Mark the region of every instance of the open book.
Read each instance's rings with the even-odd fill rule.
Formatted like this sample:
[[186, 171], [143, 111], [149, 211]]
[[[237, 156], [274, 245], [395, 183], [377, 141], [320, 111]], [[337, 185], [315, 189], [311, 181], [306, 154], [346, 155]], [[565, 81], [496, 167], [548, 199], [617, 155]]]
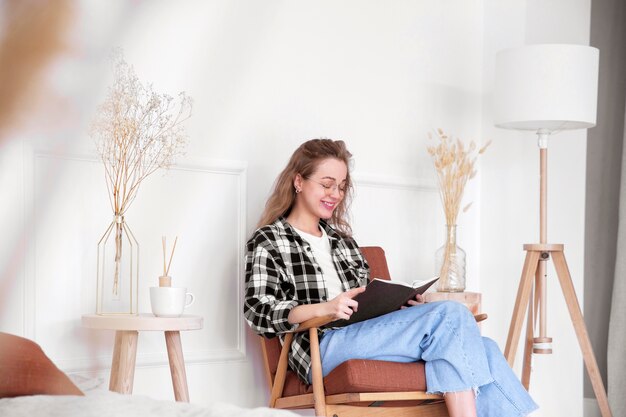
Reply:
[[413, 299], [419, 294], [423, 294], [440, 277], [436, 277], [417, 287], [413, 287], [409, 284], [402, 282], [386, 280], [375, 278], [368, 284], [365, 291], [355, 296], [354, 300], [358, 302], [358, 308], [356, 312], [352, 314], [349, 320], [339, 320], [329, 323], [327, 327], [340, 327], [366, 320], [395, 311], [406, 305], [409, 300]]

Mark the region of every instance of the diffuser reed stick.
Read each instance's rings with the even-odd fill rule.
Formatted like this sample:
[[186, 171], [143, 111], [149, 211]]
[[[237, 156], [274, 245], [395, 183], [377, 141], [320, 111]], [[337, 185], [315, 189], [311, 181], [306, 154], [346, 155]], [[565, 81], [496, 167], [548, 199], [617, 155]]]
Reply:
[[167, 262], [167, 250], [166, 237], [162, 236], [163, 260], [163, 275], [159, 279], [159, 286], [164, 287], [171, 287], [171, 277], [169, 276], [169, 272], [175, 251], [176, 246], [178, 237], [176, 236], [172, 250], [169, 258], [169, 262]]
[[164, 236], [162, 236], [162, 240], [163, 256], [163, 276], [167, 276], [166, 261], [166, 237]]
[[175, 250], [177, 241], [177, 237], [176, 236], [175, 241], [173, 247], [168, 265], [166, 271], [165, 275], [168, 277], [171, 264]]

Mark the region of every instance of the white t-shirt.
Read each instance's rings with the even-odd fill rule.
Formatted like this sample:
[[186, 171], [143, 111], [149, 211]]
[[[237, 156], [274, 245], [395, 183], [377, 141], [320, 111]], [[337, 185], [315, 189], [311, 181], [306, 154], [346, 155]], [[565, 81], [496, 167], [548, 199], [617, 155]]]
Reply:
[[299, 230], [294, 227], [296, 231], [304, 240], [310, 244], [314, 257], [322, 271], [327, 291], [328, 301], [334, 298], [344, 291], [342, 283], [336, 271], [334, 263], [332, 259], [330, 243], [326, 231], [321, 227], [322, 236], [318, 237]]

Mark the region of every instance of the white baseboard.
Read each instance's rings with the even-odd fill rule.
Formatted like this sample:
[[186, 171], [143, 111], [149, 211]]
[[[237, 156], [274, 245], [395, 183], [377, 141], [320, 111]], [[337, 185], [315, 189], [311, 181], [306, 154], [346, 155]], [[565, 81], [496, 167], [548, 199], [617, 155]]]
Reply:
[[583, 403], [584, 408], [583, 411], [583, 417], [601, 417], [601, 415], [599, 407], [596, 399], [594, 398], [584, 398]]

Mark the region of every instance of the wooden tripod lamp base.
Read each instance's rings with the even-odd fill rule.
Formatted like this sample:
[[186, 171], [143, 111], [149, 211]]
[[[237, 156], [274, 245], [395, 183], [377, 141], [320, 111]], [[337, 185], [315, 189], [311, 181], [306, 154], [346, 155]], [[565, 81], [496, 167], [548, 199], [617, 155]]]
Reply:
[[504, 354], [510, 366], [513, 366], [526, 308], [529, 308], [529, 319], [527, 323], [527, 332], [526, 351], [524, 357], [522, 381], [527, 390], [530, 374], [530, 353], [529, 346], [533, 346], [534, 353], [551, 353], [551, 338], [533, 338], [532, 299], [533, 280], [537, 275], [541, 260], [545, 261], [550, 257], [552, 258], [560, 284], [577, 338], [581, 349], [584, 361], [602, 416], [607, 417], [612, 416], [609, 406], [607, 396], [589, 338], [584, 320], [563, 251], [564, 247], [562, 244], [524, 244], [526, 256], [515, 303]]

